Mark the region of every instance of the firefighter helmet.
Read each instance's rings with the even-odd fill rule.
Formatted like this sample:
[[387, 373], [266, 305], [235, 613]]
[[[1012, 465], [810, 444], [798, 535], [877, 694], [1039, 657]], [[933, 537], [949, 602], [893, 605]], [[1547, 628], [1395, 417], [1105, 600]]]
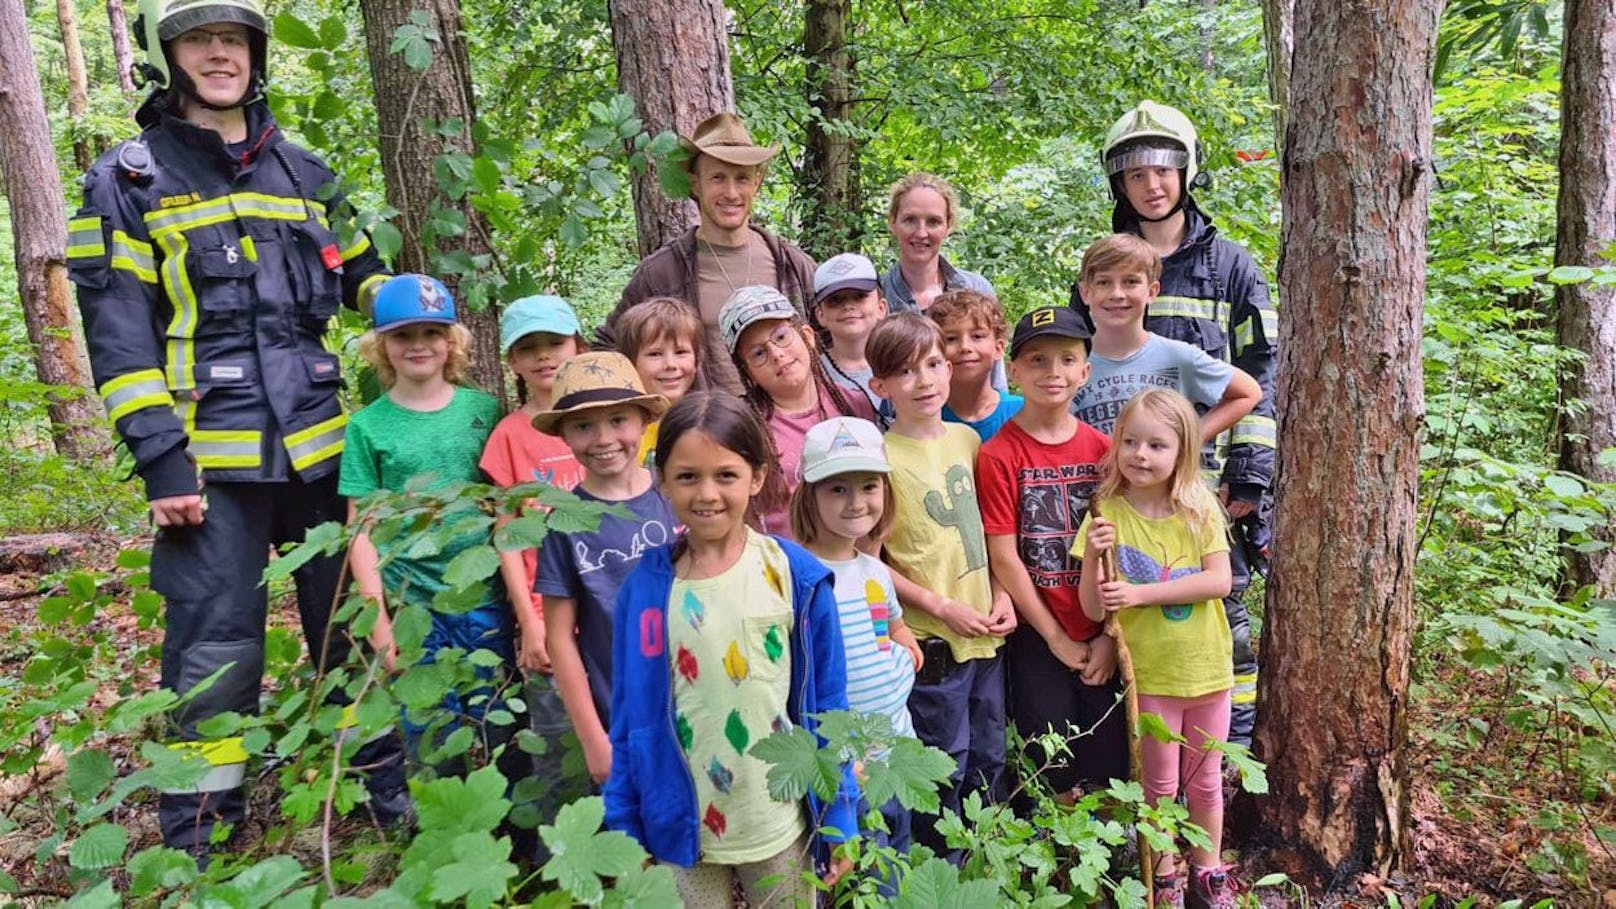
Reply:
[[1108, 178], [1114, 178], [1129, 167], [1152, 166], [1171, 166], [1184, 172], [1183, 185], [1187, 191], [1197, 178], [1201, 161], [1201, 148], [1194, 125], [1183, 113], [1172, 107], [1145, 100], [1117, 120], [1107, 135], [1102, 151], [1102, 161]]
[[137, 66], [138, 74], [158, 91], [169, 89], [175, 81], [164, 45], [186, 31], [209, 24], [235, 23], [247, 26], [254, 79], [248, 95], [255, 93], [265, 79], [267, 68], [267, 20], [260, 0], [139, 0], [136, 18], [132, 27], [137, 44], [145, 52], [146, 60]]

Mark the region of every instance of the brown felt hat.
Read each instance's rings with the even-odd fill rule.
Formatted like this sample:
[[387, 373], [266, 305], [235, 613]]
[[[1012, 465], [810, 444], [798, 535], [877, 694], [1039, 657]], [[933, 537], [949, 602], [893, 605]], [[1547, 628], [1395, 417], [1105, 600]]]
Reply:
[[743, 166], [761, 165], [774, 157], [780, 150], [778, 143], [765, 148], [754, 144], [741, 118], [737, 114], [725, 112], [713, 115], [698, 125], [690, 137], [680, 136], [679, 142], [689, 155], [685, 168], [693, 173], [696, 160], [701, 155], [707, 155], [726, 163]]
[[600, 351], [578, 354], [563, 364], [557, 371], [554, 384], [552, 409], [535, 414], [531, 422], [535, 429], [549, 435], [560, 435], [559, 424], [567, 415], [587, 409], [608, 407], [626, 404], [636, 405], [646, 411], [649, 421], [659, 419], [670, 405], [663, 395], [646, 393], [631, 362], [621, 353]]

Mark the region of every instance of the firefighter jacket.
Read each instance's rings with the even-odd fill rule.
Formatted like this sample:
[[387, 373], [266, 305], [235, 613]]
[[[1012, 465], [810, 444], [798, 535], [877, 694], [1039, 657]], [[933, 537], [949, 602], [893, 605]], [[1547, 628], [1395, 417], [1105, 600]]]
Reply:
[[342, 380], [337, 356], [326, 349], [325, 336], [339, 305], [368, 301], [387, 274], [363, 230], [339, 237], [332, 220], [348, 208], [331, 172], [319, 158], [285, 140], [261, 98], [247, 104], [248, 140], [228, 147], [219, 133], [192, 125], [148, 104], [138, 114], [144, 132], [102, 156], [84, 177], [83, 206], [69, 222], [69, 267], [78, 295], [95, 382], [111, 420], [131, 452], [149, 498], [198, 493], [202, 481], [265, 482], [317, 478], [337, 470], [347, 419], [338, 395]]
[[[1240, 245], [1218, 237], [1213, 223], [1187, 198], [1185, 208], [1187, 233], [1176, 252], [1164, 258], [1159, 293], [1147, 309], [1145, 325], [1147, 331], [1194, 345], [1250, 374], [1262, 388], [1262, 401], [1220, 439], [1211, 459], [1234, 498], [1256, 502], [1270, 489], [1275, 465], [1276, 426], [1275, 405], [1278, 323], [1265, 281], [1248, 253]], [[1137, 222], [1130, 222], [1119, 205], [1112, 227], [1119, 232], [1139, 233]], [[1088, 312], [1074, 284], [1070, 303], [1088, 320]]]

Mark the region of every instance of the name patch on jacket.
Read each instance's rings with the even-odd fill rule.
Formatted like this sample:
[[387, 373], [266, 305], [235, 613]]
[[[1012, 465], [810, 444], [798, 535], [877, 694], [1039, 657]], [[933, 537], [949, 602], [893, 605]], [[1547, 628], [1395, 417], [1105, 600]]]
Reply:
[[198, 202], [200, 201], [200, 196], [195, 192], [185, 193], [185, 194], [165, 196], [160, 198], [158, 201], [159, 208], [164, 209], [178, 207]]

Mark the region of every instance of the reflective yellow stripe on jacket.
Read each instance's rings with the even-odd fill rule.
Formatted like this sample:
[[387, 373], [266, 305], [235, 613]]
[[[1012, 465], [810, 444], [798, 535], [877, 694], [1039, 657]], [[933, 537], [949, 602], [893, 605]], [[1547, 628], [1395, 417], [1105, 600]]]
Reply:
[[346, 414], [339, 414], [334, 417], [297, 432], [288, 434], [284, 441], [293, 469], [301, 471], [312, 465], [341, 454], [344, 448], [345, 428], [348, 421]]
[[173, 400], [163, 373], [155, 368], [133, 372], [110, 380], [97, 389], [104, 402], [110, 420], [115, 422], [124, 416], [144, 408], [154, 406], [171, 407]]
[[105, 255], [106, 249], [102, 229], [102, 219], [98, 216], [72, 218], [68, 224], [68, 238], [67, 255], [68, 259], [99, 257]]
[[235, 193], [188, 205], [149, 212], [145, 215], [146, 228], [155, 242], [162, 236], [178, 233], [198, 227], [240, 219], [259, 218], [270, 220], [303, 221], [311, 210], [320, 224], [326, 227], [325, 207], [320, 202], [292, 197], [278, 197], [260, 193]]
[[263, 441], [261, 430], [220, 430], [200, 429], [196, 428], [196, 401], [182, 396], [175, 404], [175, 409], [189, 438], [188, 450], [202, 469], [255, 469], [261, 466]]
[[1239, 420], [1230, 432], [1230, 445], [1250, 444], [1275, 449], [1277, 440], [1277, 426], [1274, 418], [1252, 414]]

